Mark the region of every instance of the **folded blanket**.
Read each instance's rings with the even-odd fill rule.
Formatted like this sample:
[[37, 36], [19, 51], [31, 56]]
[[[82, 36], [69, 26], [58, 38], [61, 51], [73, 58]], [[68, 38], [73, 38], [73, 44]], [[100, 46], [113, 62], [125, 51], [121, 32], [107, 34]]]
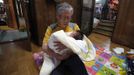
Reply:
[[73, 38], [69, 36], [62, 30], [61, 30], [59, 31], [58, 31], [54, 33], [53, 34], [54, 37], [68, 48], [70, 49], [75, 53], [84, 61], [90, 61], [94, 59], [95, 59], [96, 54], [95, 47], [94, 49], [93, 45], [89, 39], [84, 35], [84, 37], [82, 41], [78, 40], [76, 40]]

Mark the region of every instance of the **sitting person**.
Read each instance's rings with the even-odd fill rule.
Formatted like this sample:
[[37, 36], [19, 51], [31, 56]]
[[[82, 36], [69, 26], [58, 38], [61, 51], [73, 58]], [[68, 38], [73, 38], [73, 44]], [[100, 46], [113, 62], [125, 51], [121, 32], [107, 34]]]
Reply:
[[[71, 17], [73, 14], [73, 9], [71, 5], [67, 3], [60, 3], [62, 4], [58, 4], [56, 7], [56, 16], [57, 22], [53, 24], [52, 24], [46, 29], [45, 36], [43, 40], [42, 50], [44, 51], [44, 52], [36, 53], [33, 55], [38, 56], [40, 56], [40, 57], [40, 59], [44, 58], [41, 56], [40, 55], [44, 53], [45, 52], [45, 53], [52, 57], [55, 57], [56, 59], [61, 61], [61, 62], [51, 73], [51, 75], [64, 75], [68, 73], [70, 73], [67, 75], [88, 75], [88, 74], [85, 67], [83, 63], [79, 57], [79, 56], [70, 51], [63, 55], [61, 55], [57, 53], [56, 53], [49, 48], [48, 45], [48, 40], [50, 39], [50, 35], [56, 31], [60, 30], [64, 30], [64, 32], [70, 32], [78, 30], [80, 30], [77, 24], [76, 23], [72, 23], [70, 22], [71, 18]], [[54, 42], [57, 48], [57, 50], [62, 50], [67, 48], [62, 44], [59, 42]], [[36, 59], [36, 57], [35, 57], [35, 61]], [[46, 60], [44, 59], [43, 59], [44, 61]], [[39, 63], [41, 63], [40, 61]]]

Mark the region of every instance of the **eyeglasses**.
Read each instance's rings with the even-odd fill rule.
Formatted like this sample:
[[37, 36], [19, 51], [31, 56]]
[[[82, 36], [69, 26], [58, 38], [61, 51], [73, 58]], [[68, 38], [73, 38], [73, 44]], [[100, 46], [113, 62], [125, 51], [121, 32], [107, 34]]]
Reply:
[[69, 20], [73, 17], [71, 16], [60, 15], [60, 17], [59, 15], [60, 19], [66, 21], [64, 20]]

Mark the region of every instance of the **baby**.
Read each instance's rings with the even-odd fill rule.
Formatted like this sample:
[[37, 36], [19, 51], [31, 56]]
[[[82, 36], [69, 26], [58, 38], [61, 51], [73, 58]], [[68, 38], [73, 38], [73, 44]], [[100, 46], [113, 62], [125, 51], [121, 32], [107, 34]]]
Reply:
[[[60, 61], [55, 58], [56, 57], [51, 57], [45, 53], [44, 56], [44, 61], [40, 71], [40, 75], [50, 75], [50, 74], [54, 68], [60, 64]], [[84, 49], [83, 45], [84, 47], [84, 42], [81, 40], [83, 40], [83, 36], [84, 36], [82, 32], [78, 30], [79, 31], [70, 32], [66, 33], [67, 37], [76, 41], [78, 46], [81, 46], [81, 49], [83, 49], [83, 51], [87, 52], [86, 49]], [[48, 47], [56, 53], [60, 54], [61, 55], [65, 53], [69, 50], [71, 50], [67, 48], [59, 51], [60, 50], [56, 50], [56, 48], [54, 44], [56, 44], [53, 42], [57, 41], [58, 41], [58, 40], [55, 35], [56, 33], [57, 32], [53, 33], [50, 37], [49, 41], [48, 42]], [[67, 39], [66, 41], [68, 41]]]

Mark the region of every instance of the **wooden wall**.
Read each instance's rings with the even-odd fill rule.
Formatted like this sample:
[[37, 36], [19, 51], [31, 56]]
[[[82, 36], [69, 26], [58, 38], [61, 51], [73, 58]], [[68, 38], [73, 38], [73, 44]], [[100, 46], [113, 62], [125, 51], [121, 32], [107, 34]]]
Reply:
[[133, 9], [134, 5], [134, 0], [120, 0], [119, 6], [120, 4], [119, 9], [119, 11], [117, 21], [115, 27], [114, 33], [113, 34], [112, 41], [120, 44], [125, 45], [129, 47], [134, 48], [134, 7]]

